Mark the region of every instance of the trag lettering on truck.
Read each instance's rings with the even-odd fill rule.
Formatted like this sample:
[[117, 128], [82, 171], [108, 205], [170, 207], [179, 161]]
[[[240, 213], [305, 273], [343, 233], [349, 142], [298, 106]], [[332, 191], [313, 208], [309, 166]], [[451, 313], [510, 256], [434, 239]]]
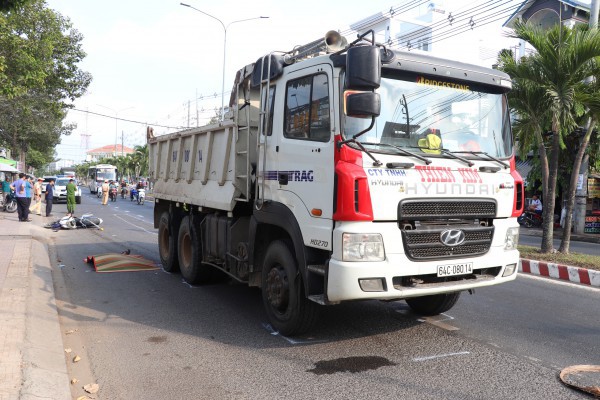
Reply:
[[230, 99], [220, 122], [158, 136], [148, 134], [149, 162], [154, 188], [154, 224], [158, 231], [158, 247], [163, 270], [180, 273], [189, 284], [221, 283], [224, 277], [260, 288], [264, 307], [271, 325], [283, 335], [300, 335], [318, 326], [321, 308], [355, 300], [405, 301], [417, 314], [434, 315], [450, 310], [462, 293], [515, 280], [519, 258], [517, 217], [523, 210], [523, 181], [516, 170], [506, 94], [510, 87], [510, 77], [497, 70], [381, 47], [370, 30], [351, 43], [332, 30], [324, 37], [286, 52], [271, 52], [237, 70]]

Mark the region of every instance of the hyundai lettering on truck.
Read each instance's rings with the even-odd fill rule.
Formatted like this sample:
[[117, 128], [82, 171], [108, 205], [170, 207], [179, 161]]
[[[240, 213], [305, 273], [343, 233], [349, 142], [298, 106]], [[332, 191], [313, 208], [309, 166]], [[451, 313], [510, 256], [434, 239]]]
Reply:
[[272, 327], [283, 335], [298, 335], [312, 328], [322, 307], [357, 300], [405, 300], [417, 314], [434, 315], [447, 311], [456, 303], [461, 292], [512, 281], [517, 276], [519, 227], [516, 218], [523, 212], [523, 182], [516, 169], [506, 93], [512, 88], [509, 76], [499, 71], [416, 53], [393, 50], [375, 42], [372, 30], [350, 43], [332, 30], [323, 38], [285, 53], [273, 52], [237, 71], [228, 110], [221, 122], [159, 136], [148, 128], [150, 171], [155, 199], [154, 218], [162, 266], [168, 272], [179, 271], [189, 284], [204, 284], [226, 277], [261, 288], [263, 302]]

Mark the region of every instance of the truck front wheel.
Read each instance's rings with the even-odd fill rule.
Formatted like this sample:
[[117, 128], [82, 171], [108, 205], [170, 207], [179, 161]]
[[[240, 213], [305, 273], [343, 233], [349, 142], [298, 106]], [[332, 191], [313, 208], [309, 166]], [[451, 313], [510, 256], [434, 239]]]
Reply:
[[158, 244], [161, 263], [164, 271], [172, 273], [177, 272], [178, 268], [176, 238], [170, 228], [170, 218], [169, 213], [165, 211], [160, 216], [158, 232]]
[[456, 292], [454, 293], [450, 293], [426, 296], [406, 299], [406, 301], [412, 310], [419, 314], [429, 316], [436, 315], [448, 311], [455, 305], [459, 298], [461, 292]]
[[305, 297], [302, 277], [298, 272], [297, 263], [286, 243], [282, 241], [276, 241], [271, 243], [266, 253], [262, 270], [262, 298], [268, 316], [274, 329], [287, 336], [302, 334], [308, 331], [315, 323], [318, 311], [318, 305]]
[[202, 248], [200, 231], [199, 227], [193, 224], [189, 216], [187, 216], [182, 219], [178, 235], [178, 255], [179, 265], [182, 276], [188, 284], [204, 284], [212, 282], [215, 269], [207, 265], [202, 265]]

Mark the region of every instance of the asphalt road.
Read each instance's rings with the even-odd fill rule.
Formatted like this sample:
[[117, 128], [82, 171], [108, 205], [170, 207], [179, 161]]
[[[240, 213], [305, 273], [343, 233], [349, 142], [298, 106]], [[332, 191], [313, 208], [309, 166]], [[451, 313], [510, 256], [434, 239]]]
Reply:
[[[320, 324], [311, 335], [291, 339], [277, 335], [269, 329], [258, 290], [232, 283], [195, 287], [185, 284], [179, 275], [155, 271], [100, 274], [82, 261], [87, 255], [130, 250], [157, 262], [156, 233], [152, 225], [152, 204], [137, 205], [122, 199], [103, 207], [99, 200], [86, 194], [76, 214], [91, 211], [104, 219], [103, 230], [49, 231], [57, 300], [66, 347], [82, 359], [78, 363], [69, 362], [70, 374], [80, 382], [73, 385], [74, 398], [83, 395], [80, 385], [95, 380], [100, 386], [99, 399], [248, 399], [271, 398], [304, 399], [500, 399], [515, 398], [576, 399], [588, 397], [563, 386], [556, 377], [560, 369], [573, 364], [600, 364], [597, 340], [600, 333], [600, 290], [520, 276], [517, 281], [497, 287], [478, 290], [474, 296], [464, 294], [455, 308], [436, 318], [424, 319], [410, 311], [404, 302], [356, 302], [325, 308]], [[55, 205], [55, 215], [59, 215], [63, 205]]]
[[[595, 255], [600, 256], [600, 245], [597, 243], [579, 242], [571, 240], [569, 250], [572, 253], [577, 253]], [[534, 236], [530, 235], [520, 234], [519, 239], [519, 244], [522, 245], [534, 246], [539, 248], [541, 244], [541, 236]], [[559, 249], [561, 242], [561, 238], [555, 236], [553, 243], [555, 249]]]

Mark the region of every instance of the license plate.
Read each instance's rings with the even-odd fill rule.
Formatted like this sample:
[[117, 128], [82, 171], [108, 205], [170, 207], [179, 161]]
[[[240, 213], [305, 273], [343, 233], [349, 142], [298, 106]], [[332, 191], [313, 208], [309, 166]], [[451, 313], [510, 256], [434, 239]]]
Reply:
[[473, 272], [473, 263], [460, 263], [462, 264], [457, 264], [441, 265], [437, 266], [437, 276], [442, 277], [460, 275], [469, 274]]

